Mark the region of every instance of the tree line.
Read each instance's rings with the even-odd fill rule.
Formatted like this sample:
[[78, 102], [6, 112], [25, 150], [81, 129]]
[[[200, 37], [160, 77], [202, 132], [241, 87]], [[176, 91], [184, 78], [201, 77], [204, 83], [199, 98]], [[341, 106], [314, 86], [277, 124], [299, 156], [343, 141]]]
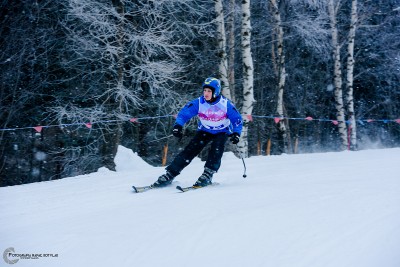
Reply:
[[[196, 129], [196, 122], [192, 121], [185, 129], [185, 137], [180, 141], [169, 137], [174, 120], [173, 115], [189, 100], [201, 95], [201, 82], [213, 75], [222, 81], [224, 95], [233, 100], [243, 116], [244, 128], [239, 145], [227, 149], [246, 156], [271, 154], [353, 150], [374, 146], [392, 147], [400, 145], [400, 124], [394, 120], [399, 119], [400, 49], [400, 0], [371, 1], [343, 0], [129, 0], [21, 0], [17, 1], [5, 0], [0, 3], [0, 179], [1, 186], [51, 180], [92, 172], [103, 166], [115, 171], [114, 158], [119, 144], [129, 147], [149, 163], [158, 166], [177, 154]], [[39, 131], [32, 128], [39, 125], [48, 126]], [[314, 118], [320, 120], [305, 120], [300, 118]]]

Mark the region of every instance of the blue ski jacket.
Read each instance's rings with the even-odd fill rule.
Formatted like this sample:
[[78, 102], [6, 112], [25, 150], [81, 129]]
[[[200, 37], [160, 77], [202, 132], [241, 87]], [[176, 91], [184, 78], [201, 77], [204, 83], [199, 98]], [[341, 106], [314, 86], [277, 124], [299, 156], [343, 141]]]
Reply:
[[195, 116], [198, 115], [199, 120], [198, 129], [199, 130], [215, 134], [224, 132], [228, 134], [237, 133], [240, 135], [242, 130], [242, 117], [231, 101], [220, 95], [214, 101], [210, 103], [205, 100], [204, 95], [191, 101], [182, 108], [178, 114], [175, 123], [182, 126]]

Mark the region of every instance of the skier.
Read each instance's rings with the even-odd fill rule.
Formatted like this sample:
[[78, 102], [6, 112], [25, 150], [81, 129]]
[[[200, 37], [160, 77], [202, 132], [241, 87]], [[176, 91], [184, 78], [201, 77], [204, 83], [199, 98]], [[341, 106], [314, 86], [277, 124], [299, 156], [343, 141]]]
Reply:
[[205, 165], [203, 174], [199, 177], [194, 186], [206, 186], [212, 183], [213, 174], [217, 172], [221, 164], [221, 160], [228, 137], [233, 144], [238, 144], [242, 128], [242, 119], [240, 114], [230, 100], [221, 95], [221, 85], [218, 79], [210, 77], [205, 80], [203, 84], [203, 95], [200, 97], [191, 101], [182, 108], [177, 117], [173, 129], [173, 135], [178, 138], [182, 138], [183, 134], [182, 131], [184, 124], [190, 120], [194, 116], [198, 115], [199, 119], [198, 130], [193, 138], [185, 148], [174, 159], [166, 168], [166, 173], [160, 176], [156, 182], [151, 187], [163, 187], [171, 184], [174, 178], [191, 162], [194, 157], [198, 155], [207, 144], [211, 141], [211, 145]]

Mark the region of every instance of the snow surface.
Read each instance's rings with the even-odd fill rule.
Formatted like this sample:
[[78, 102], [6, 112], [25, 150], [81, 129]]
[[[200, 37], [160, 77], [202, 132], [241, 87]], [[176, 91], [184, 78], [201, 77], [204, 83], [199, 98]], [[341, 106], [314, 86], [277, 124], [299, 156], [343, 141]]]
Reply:
[[[178, 177], [172, 187], [136, 194], [131, 191], [131, 185], [148, 185], [164, 172], [163, 168], [150, 166], [130, 150], [120, 146], [116, 159], [117, 173], [103, 168], [96, 173], [54, 181], [0, 188], [0, 252], [10, 247], [15, 248], [15, 253], [58, 254], [58, 257], [40, 257], [36, 259], [21, 259], [13, 266], [130, 266], [211, 266], [336, 267], [400, 267], [400, 148], [351, 152], [252, 157], [246, 160], [248, 178], [244, 179], [242, 162], [230, 153], [225, 153], [221, 169], [213, 179], [222, 185], [180, 194], [174, 186], [192, 184], [201, 173], [204, 163], [197, 158]], [[0, 259], [0, 266], [10, 266]]]

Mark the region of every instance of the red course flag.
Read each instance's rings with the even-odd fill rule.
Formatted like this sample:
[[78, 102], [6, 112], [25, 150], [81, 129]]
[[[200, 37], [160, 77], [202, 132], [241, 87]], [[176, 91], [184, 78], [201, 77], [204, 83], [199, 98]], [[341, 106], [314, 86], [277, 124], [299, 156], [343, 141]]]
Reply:
[[41, 132], [43, 128], [42, 126], [35, 126], [37, 127], [33, 127], [38, 133], [42, 133]]

